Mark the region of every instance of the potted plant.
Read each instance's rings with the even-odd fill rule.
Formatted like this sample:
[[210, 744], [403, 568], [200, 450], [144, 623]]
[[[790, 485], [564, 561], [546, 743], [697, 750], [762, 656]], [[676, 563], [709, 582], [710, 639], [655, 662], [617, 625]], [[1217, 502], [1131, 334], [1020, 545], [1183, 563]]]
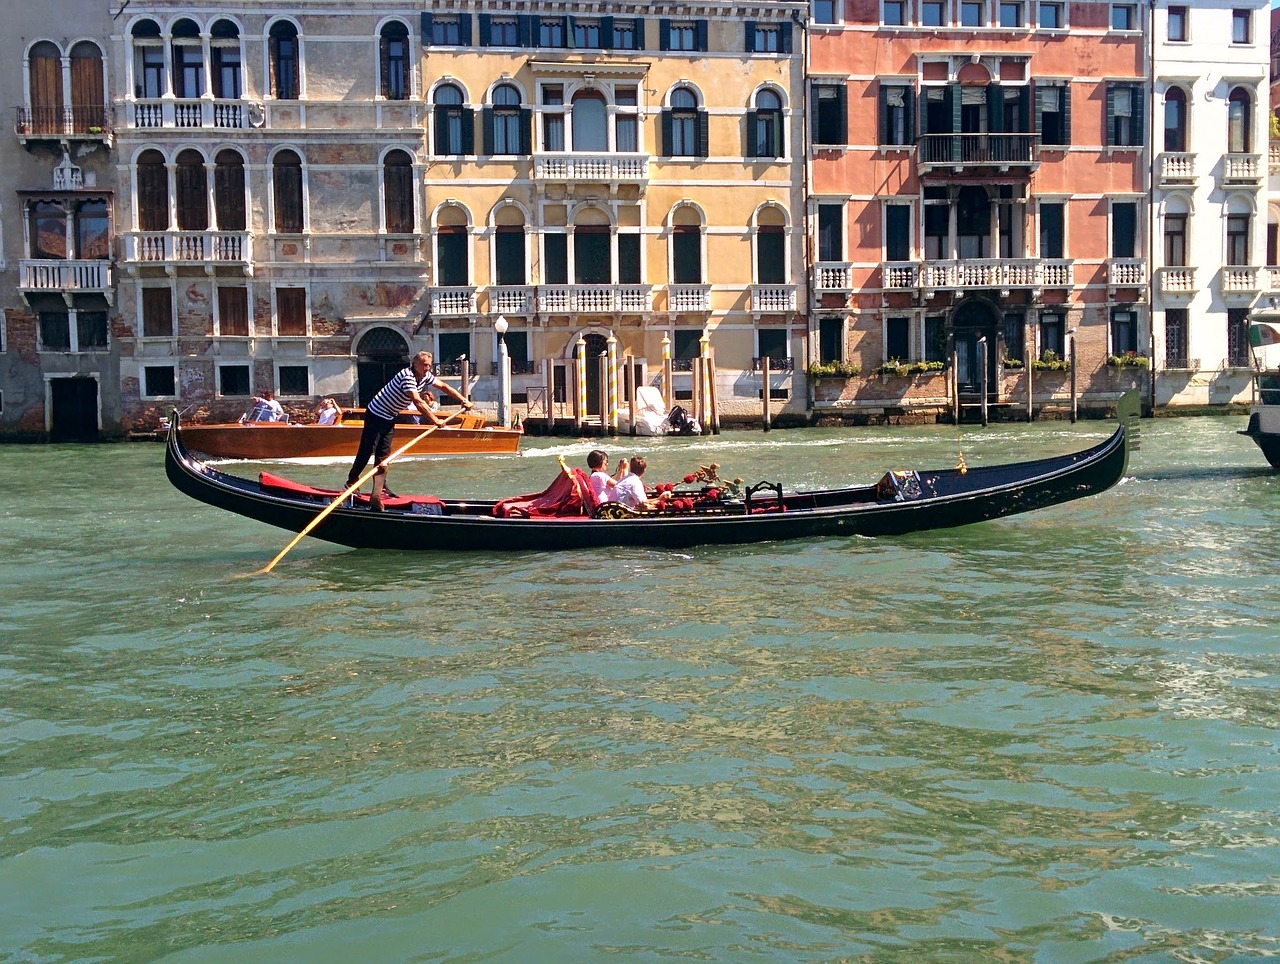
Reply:
[[1061, 358], [1056, 352], [1050, 349], [1045, 349], [1039, 358], [1033, 361], [1032, 368], [1037, 371], [1055, 371], [1064, 372], [1070, 370], [1071, 364], [1069, 360]]
[[1150, 367], [1150, 359], [1131, 350], [1119, 355], [1108, 356], [1107, 365], [1114, 368], [1125, 368], [1146, 369]]
[[822, 378], [826, 377], [839, 378], [859, 377], [862, 373], [862, 368], [860, 364], [831, 361], [823, 363], [813, 363], [808, 366], [807, 373], [810, 378]]

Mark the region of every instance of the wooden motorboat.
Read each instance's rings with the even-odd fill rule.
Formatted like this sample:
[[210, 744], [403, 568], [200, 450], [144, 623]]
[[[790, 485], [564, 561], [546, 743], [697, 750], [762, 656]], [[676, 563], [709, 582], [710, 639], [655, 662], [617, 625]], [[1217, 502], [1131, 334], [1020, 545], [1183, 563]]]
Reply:
[[[649, 546], [680, 548], [789, 539], [846, 536], [879, 537], [966, 525], [1060, 504], [1104, 492], [1123, 477], [1137, 431], [1138, 394], [1130, 391], [1117, 406], [1118, 425], [1109, 439], [1074, 453], [1004, 465], [888, 473], [874, 483], [820, 491], [785, 492], [780, 484], [764, 482], [743, 489], [740, 496], [706, 485], [670, 502], [670, 510], [632, 514], [609, 503], [592, 513], [584, 472], [566, 468], [545, 492], [498, 501], [447, 500], [429, 496], [384, 497], [384, 511], [370, 512], [364, 496], [350, 497], [321, 520], [311, 534], [320, 539], [355, 548], [448, 551], [576, 550], [610, 546]], [[236, 477], [202, 463], [191, 454], [175, 412], [168, 435], [165, 472], [182, 492], [215, 507], [300, 534], [340, 493], [302, 485], [265, 473], [254, 479]]]
[[[330, 425], [248, 421], [235, 423], [189, 425], [183, 428], [183, 440], [188, 449], [218, 459], [270, 460], [315, 457], [354, 458], [362, 429], [364, 410], [354, 409], [345, 413], [342, 422]], [[524, 433], [520, 430], [486, 427], [483, 416], [467, 413], [458, 415], [422, 441], [413, 454], [427, 456], [516, 453]]]

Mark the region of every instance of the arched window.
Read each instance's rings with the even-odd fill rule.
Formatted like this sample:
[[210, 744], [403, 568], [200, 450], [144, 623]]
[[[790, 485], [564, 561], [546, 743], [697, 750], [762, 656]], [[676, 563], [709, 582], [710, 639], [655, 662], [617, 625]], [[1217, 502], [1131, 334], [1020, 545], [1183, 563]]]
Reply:
[[167, 87], [164, 53], [159, 25], [155, 21], [147, 19], [136, 22], [131, 31], [134, 60], [134, 99], [158, 99], [165, 95]]
[[519, 208], [514, 206], [503, 206], [497, 213], [493, 243], [494, 249], [494, 276], [497, 284], [521, 286], [527, 283], [525, 222]]
[[756, 241], [756, 284], [778, 284], [785, 283], [787, 279], [787, 268], [785, 220], [781, 212], [773, 208], [762, 210], [757, 220]]
[[402, 22], [394, 21], [386, 24], [380, 32], [381, 93], [383, 97], [390, 100], [407, 100], [410, 92], [409, 75], [409, 42], [408, 29]]
[[1187, 116], [1185, 91], [1178, 87], [1172, 87], [1166, 92], [1164, 115], [1165, 119], [1164, 136], [1164, 149], [1168, 152], [1186, 152], [1186, 120]]
[[163, 231], [169, 229], [169, 198], [168, 175], [163, 156], [158, 150], [151, 149], [143, 152], [138, 158], [137, 165], [138, 228], [142, 231]]
[[82, 41], [73, 47], [71, 53], [71, 104], [73, 131], [80, 134], [87, 133], [90, 127], [105, 128], [106, 105], [103, 75], [103, 60], [100, 48], [92, 42]]
[[273, 157], [272, 167], [274, 218], [275, 231], [279, 233], [301, 233], [303, 229], [303, 183], [301, 158], [293, 150], [282, 150]]
[[183, 18], [174, 24], [172, 31], [172, 57], [174, 77], [174, 96], [183, 99], [193, 99], [201, 97], [205, 90], [203, 46], [198, 25], [190, 18]]
[[683, 205], [674, 212], [673, 218], [671, 248], [671, 260], [672, 282], [676, 284], [701, 284], [703, 280], [702, 259], [702, 227], [701, 218], [697, 210], [689, 205]]
[[462, 91], [453, 84], [445, 84], [435, 91], [433, 115], [435, 148], [435, 154], [445, 156], [462, 156], [470, 153], [474, 135], [474, 126], [471, 112], [464, 109]]
[[439, 285], [459, 287], [469, 285], [469, 240], [466, 214], [461, 208], [450, 206], [442, 210], [437, 220], [436, 235], [436, 280]]
[[280, 100], [292, 100], [298, 98], [300, 89], [299, 48], [297, 28], [291, 21], [278, 21], [271, 26], [269, 34], [270, 90], [273, 97]]
[[1243, 88], [1237, 87], [1231, 91], [1228, 101], [1228, 153], [1249, 153], [1252, 149], [1251, 113], [1252, 109], [1252, 98], [1249, 92]]
[[61, 54], [57, 46], [46, 40], [34, 45], [29, 52], [30, 101], [32, 112], [31, 131], [36, 134], [61, 134], [64, 101], [63, 92]]
[[780, 97], [774, 91], [764, 90], [757, 94], [754, 115], [748, 118], [749, 128], [747, 157], [775, 158], [783, 156], [782, 129], [782, 105]]
[[696, 95], [689, 88], [681, 87], [672, 91], [670, 108], [663, 112], [662, 120], [665, 155], [673, 157], [707, 156], [707, 116], [705, 111], [699, 110]]
[[409, 234], [414, 232], [415, 221], [414, 212], [414, 184], [412, 160], [409, 154], [402, 150], [391, 150], [385, 156], [383, 164], [383, 176], [385, 231], [394, 234]]
[[572, 108], [572, 142], [573, 150], [579, 152], [605, 152], [609, 151], [607, 124], [607, 113], [605, 101], [598, 93], [579, 93], [574, 98]]
[[104, 260], [110, 258], [110, 237], [109, 214], [106, 201], [102, 199], [93, 199], [80, 202], [76, 207], [76, 258], [86, 260]]
[[179, 153], [176, 160], [176, 200], [178, 229], [185, 231], [203, 231], [209, 228], [207, 184], [204, 160], [200, 153], [192, 148]]
[[528, 126], [520, 109], [520, 95], [516, 88], [508, 84], [503, 84], [494, 89], [492, 100], [491, 123], [489, 136], [490, 142], [486, 150], [487, 154], [508, 155], [529, 154], [529, 138], [526, 132]]
[[214, 97], [222, 99], [239, 99], [243, 94], [242, 73], [242, 62], [239, 29], [231, 20], [221, 19], [213, 24], [210, 31], [211, 38], [210, 57]]
[[237, 150], [225, 149], [218, 153], [215, 159], [214, 182], [214, 202], [218, 229], [224, 231], [244, 231], [247, 227], [244, 159]]

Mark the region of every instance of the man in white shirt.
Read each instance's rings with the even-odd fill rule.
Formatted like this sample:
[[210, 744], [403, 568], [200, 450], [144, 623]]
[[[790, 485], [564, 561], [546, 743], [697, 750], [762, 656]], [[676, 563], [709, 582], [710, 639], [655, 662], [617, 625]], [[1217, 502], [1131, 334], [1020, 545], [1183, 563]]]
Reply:
[[618, 480], [613, 490], [615, 500], [633, 509], [642, 509], [651, 505], [646, 493], [642, 477], [647, 467], [647, 463], [644, 457], [634, 455], [629, 461], [629, 472]]
[[247, 421], [267, 422], [284, 421], [285, 415], [282, 405], [274, 397], [273, 389], [265, 389], [261, 396], [255, 396], [253, 400], [254, 404]]

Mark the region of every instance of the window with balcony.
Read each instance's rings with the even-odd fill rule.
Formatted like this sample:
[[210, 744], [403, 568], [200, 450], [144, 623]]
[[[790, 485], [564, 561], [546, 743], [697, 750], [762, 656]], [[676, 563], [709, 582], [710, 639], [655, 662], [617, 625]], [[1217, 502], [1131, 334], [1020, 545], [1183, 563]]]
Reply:
[[615, 150], [620, 153], [634, 153], [639, 151], [639, 136], [638, 93], [636, 87], [620, 87], [615, 89], [615, 111], [614, 116], [615, 138]]
[[663, 51], [704, 52], [708, 49], [708, 24], [707, 20], [683, 21], [659, 19], [659, 49]]
[[465, 225], [442, 225], [437, 229], [436, 244], [436, 285], [443, 287], [463, 287], [470, 284], [469, 265], [469, 240]]
[[672, 278], [674, 284], [699, 284], [703, 283], [702, 262], [702, 232], [700, 226], [695, 224], [678, 224], [673, 227], [671, 242]]
[[1035, 90], [1036, 131], [1040, 134], [1040, 143], [1045, 146], [1064, 146], [1070, 144], [1070, 88], [1066, 83], [1037, 82]]
[[911, 260], [911, 219], [912, 209], [910, 205], [898, 203], [888, 203], [884, 205], [885, 228], [885, 260], [892, 262], [903, 262]]
[[951, 206], [947, 198], [946, 188], [926, 188], [924, 200], [924, 237], [925, 259], [930, 260], [944, 260], [950, 257], [949, 241]]
[[1062, 358], [1066, 357], [1064, 317], [1062, 313], [1057, 311], [1045, 311], [1040, 313], [1038, 329], [1038, 346], [1041, 357], [1047, 352], [1053, 352], [1057, 357]]
[[839, 23], [839, 8], [836, 0], [815, 0], [812, 4], [812, 17], [815, 24], [829, 25]]
[[185, 149], [177, 155], [175, 168], [177, 225], [179, 231], [207, 231], [209, 226], [208, 191], [204, 158], [199, 152], [193, 149]]
[[957, 254], [962, 259], [983, 259], [991, 257], [992, 198], [985, 188], [966, 185], [960, 189], [956, 203]]
[[904, 26], [907, 21], [907, 0], [881, 0], [881, 23], [886, 26]]
[[1227, 312], [1227, 320], [1228, 364], [1233, 367], [1245, 368], [1250, 366], [1250, 351], [1248, 341], [1249, 313], [1247, 308], [1241, 307], [1228, 307]]
[[1187, 151], [1187, 104], [1185, 91], [1179, 87], [1171, 87], [1165, 92], [1164, 111], [1164, 151], [1178, 153]]
[[1250, 264], [1250, 245], [1251, 217], [1246, 214], [1231, 214], [1227, 216], [1226, 233], [1226, 251], [1225, 264], [1235, 266], [1246, 266]]
[[170, 223], [168, 173], [163, 155], [157, 150], [147, 149], [139, 155], [136, 167], [137, 207], [138, 228], [143, 231], [167, 231]]
[[1185, 369], [1189, 367], [1187, 338], [1189, 310], [1185, 308], [1165, 308], [1164, 313], [1164, 332], [1165, 354], [1164, 367], [1168, 369]]
[[494, 236], [495, 282], [500, 285], [514, 285], [518, 286], [527, 284], [527, 275], [525, 233], [523, 225], [502, 225], [497, 228]]
[[844, 84], [824, 83], [815, 83], [812, 88], [813, 101], [812, 106], [812, 127], [811, 136], [815, 145], [844, 145], [847, 141], [847, 93]]
[[1245, 45], [1252, 43], [1252, 11], [1245, 9], [1233, 9], [1232, 14], [1232, 44]]
[[784, 153], [783, 140], [783, 121], [782, 102], [778, 94], [770, 90], [763, 90], [756, 95], [754, 112], [748, 115], [748, 140], [746, 157], [775, 158], [782, 157]]
[[277, 233], [301, 233], [304, 229], [303, 174], [301, 157], [293, 150], [283, 150], [276, 153], [272, 160], [272, 195], [274, 211], [274, 228]]
[[611, 241], [609, 229], [606, 225], [586, 224], [577, 224], [573, 231], [574, 284], [603, 285], [612, 283], [613, 262], [610, 249]]
[[766, 225], [758, 226], [756, 237], [756, 279], [758, 284], [784, 284], [787, 280], [785, 230], [782, 225]]
[[582, 91], [574, 96], [571, 112], [572, 136], [572, 144], [574, 152], [591, 152], [602, 153], [609, 151], [608, 134], [608, 114], [606, 102], [601, 94], [595, 91]]
[[280, 336], [306, 336], [308, 329], [308, 308], [307, 289], [300, 287], [280, 287], [275, 290], [276, 299], [276, 333]]
[[1249, 91], [1241, 87], [1231, 89], [1228, 99], [1228, 141], [1227, 148], [1229, 153], [1249, 153], [1252, 149], [1252, 128], [1251, 119], [1253, 98]]
[[1167, 12], [1167, 38], [1169, 42], [1186, 42], [1189, 38], [1188, 26], [1189, 20], [1189, 7], [1181, 5], [1170, 5]]
[[173, 337], [174, 331], [173, 293], [169, 287], [142, 287], [140, 305], [142, 325], [142, 337], [147, 338], [164, 338]]
[[1128, 309], [1115, 308], [1111, 310], [1110, 329], [1111, 353], [1115, 355], [1121, 355], [1138, 352], [1137, 321], [1137, 315], [1135, 311]]
[[63, 108], [64, 98], [61, 53], [56, 45], [48, 41], [42, 41], [32, 46], [28, 60], [28, 75], [30, 95], [30, 119], [26, 129], [33, 134], [60, 135], [63, 131]]
[[221, 19], [214, 23], [210, 29], [210, 65], [214, 98], [223, 99], [239, 99], [243, 94], [242, 63], [239, 29], [231, 20]]
[[948, 24], [946, 0], [923, 0], [920, 7], [921, 25], [927, 27], [941, 27]]
[[699, 108], [697, 98], [693, 91], [686, 87], [677, 87], [671, 94], [670, 107], [662, 113], [663, 154], [669, 157], [707, 157], [709, 149], [709, 129], [707, 112]]
[[1183, 214], [1167, 214], [1164, 219], [1164, 266], [1179, 267], [1187, 265], [1187, 216]]
[[910, 325], [908, 317], [886, 317], [884, 325], [884, 360], [895, 359], [901, 361], [910, 360]]
[[215, 156], [214, 179], [214, 204], [218, 230], [242, 232], [247, 229], [246, 185], [244, 159], [239, 151], [227, 148], [221, 151]]
[[270, 95], [278, 100], [293, 100], [299, 98], [300, 86], [300, 50], [297, 26], [290, 21], [280, 20], [272, 24], [268, 33]]
[[1110, 11], [1110, 29], [1116, 31], [1132, 31], [1138, 29], [1138, 10], [1136, 4], [1124, 3], [1112, 3]]
[[516, 17], [509, 17], [493, 16], [482, 13], [479, 16], [479, 33], [481, 46], [508, 47], [520, 47], [519, 32], [519, 23]]
[[1066, 207], [1063, 202], [1041, 201], [1038, 206], [1039, 222], [1039, 253], [1041, 259], [1056, 260], [1065, 258], [1065, 215]]
[[1138, 239], [1137, 235], [1138, 213], [1138, 206], [1136, 202], [1127, 202], [1113, 201], [1110, 206], [1111, 258], [1129, 259], [1137, 257]]
[[471, 153], [474, 140], [474, 122], [472, 112], [464, 107], [464, 98], [461, 89], [451, 83], [438, 87], [433, 96], [433, 126], [435, 154], [439, 156], [463, 156]]
[[110, 256], [110, 224], [108, 207], [105, 199], [97, 198], [84, 199], [66, 198], [61, 200], [31, 200], [27, 206], [28, 228], [28, 257], [34, 260], [107, 260]]
[[160, 27], [154, 20], [144, 19], [134, 23], [130, 33], [133, 53], [134, 93], [135, 99], [157, 99], [164, 96], [168, 89], [164, 50]]
[[380, 87], [381, 97], [390, 100], [409, 100], [410, 92], [409, 32], [406, 25], [399, 21], [392, 21], [382, 27], [379, 38]]
[[216, 290], [216, 333], [221, 336], [247, 337], [249, 333], [249, 308], [248, 289], [242, 285], [217, 285]]
[[251, 392], [250, 370], [248, 365], [234, 364], [232, 365], [218, 365], [218, 389], [219, 395], [224, 397], [249, 396]]
[[546, 284], [567, 284], [569, 279], [568, 272], [568, 235], [562, 230], [543, 234], [542, 282]]
[[844, 205], [840, 203], [819, 203], [817, 207], [818, 249], [818, 261], [823, 262], [844, 262]]
[[412, 157], [405, 150], [396, 149], [388, 151], [383, 160], [384, 220], [386, 232], [392, 234], [412, 234], [415, 230], [414, 178]]
[[28, 204], [29, 244], [29, 258], [43, 260], [65, 260], [68, 256], [68, 223], [67, 212], [61, 203], [46, 201], [36, 201]]
[[434, 357], [442, 372], [457, 371], [464, 356], [469, 359], [474, 358], [471, 348], [471, 337], [469, 332], [440, 332], [437, 337], [437, 349]]
[[542, 149], [546, 151], [564, 151], [566, 147], [565, 140], [564, 95], [563, 86], [557, 85], [545, 85], [541, 88], [542, 122]]
[[628, 231], [619, 231], [616, 236], [617, 261], [618, 269], [618, 284], [642, 284], [641, 259], [641, 235], [638, 231], [630, 230]]
[[819, 342], [819, 364], [841, 363], [844, 359], [844, 319], [840, 317], [821, 317], [818, 324]]
[[197, 99], [205, 94], [204, 53], [199, 26], [192, 20], [184, 17], [172, 26], [171, 56], [173, 67], [174, 96], [180, 99]]
[[879, 89], [880, 129], [880, 144], [887, 146], [904, 146], [914, 143], [914, 119], [913, 115], [914, 93], [912, 87], [882, 84]]
[[762, 359], [767, 357], [771, 360], [771, 365], [775, 370], [780, 367], [778, 363], [790, 358], [788, 330], [784, 328], [758, 328], [756, 332], [756, 357]]
[[148, 365], [143, 367], [142, 397], [151, 399], [176, 397], [176, 374], [175, 365]]
[[1141, 87], [1135, 84], [1110, 84], [1107, 89], [1106, 102], [1107, 146], [1140, 146], [1143, 142], [1143, 96]]
[[1038, 25], [1041, 29], [1052, 30], [1064, 29], [1066, 27], [1065, 4], [1061, 2], [1047, 2], [1043, 0], [1037, 4]]

